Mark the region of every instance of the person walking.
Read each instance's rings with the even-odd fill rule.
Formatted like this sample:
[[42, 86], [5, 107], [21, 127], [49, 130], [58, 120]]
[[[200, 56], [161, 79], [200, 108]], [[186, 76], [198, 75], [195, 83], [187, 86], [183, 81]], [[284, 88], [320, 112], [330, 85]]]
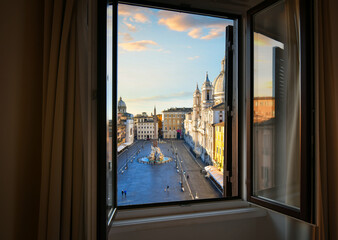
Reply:
[[124, 192], [124, 193], [126, 197], [127, 192], [126, 189]]
[[122, 197], [124, 195], [124, 191], [122, 189]]

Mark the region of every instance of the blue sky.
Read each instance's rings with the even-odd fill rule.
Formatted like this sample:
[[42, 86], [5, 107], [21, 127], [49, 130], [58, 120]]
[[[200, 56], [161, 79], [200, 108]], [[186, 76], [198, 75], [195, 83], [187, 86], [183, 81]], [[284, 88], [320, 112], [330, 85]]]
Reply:
[[[158, 114], [168, 107], [192, 107], [192, 95], [198, 81], [200, 88], [208, 71], [210, 81], [215, 80], [221, 69], [221, 61], [225, 54], [225, 26], [234, 24], [232, 20], [181, 13], [138, 7], [119, 4], [119, 11], [118, 21], [118, 96], [123, 98], [127, 105], [127, 112], [134, 114], [145, 112], [150, 113], [156, 104]], [[111, 45], [111, 8], [108, 12], [108, 45], [107, 52], [108, 88], [111, 87]], [[111, 104], [107, 103], [109, 109]], [[108, 98], [112, 96], [108, 94]]]

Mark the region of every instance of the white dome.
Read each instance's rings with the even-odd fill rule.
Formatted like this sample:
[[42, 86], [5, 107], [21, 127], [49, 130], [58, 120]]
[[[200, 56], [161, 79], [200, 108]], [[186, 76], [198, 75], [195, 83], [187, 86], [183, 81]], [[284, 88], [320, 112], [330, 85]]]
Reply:
[[223, 93], [224, 95], [224, 90], [225, 78], [223, 70], [217, 77], [214, 81], [213, 85], [214, 87], [214, 94], [216, 94]]
[[222, 69], [218, 76], [215, 79], [213, 83], [214, 92], [213, 93], [215, 104], [220, 104], [218, 103], [224, 102], [225, 90], [225, 80], [226, 82], [225, 75], [225, 59], [223, 59], [221, 63], [222, 63]]

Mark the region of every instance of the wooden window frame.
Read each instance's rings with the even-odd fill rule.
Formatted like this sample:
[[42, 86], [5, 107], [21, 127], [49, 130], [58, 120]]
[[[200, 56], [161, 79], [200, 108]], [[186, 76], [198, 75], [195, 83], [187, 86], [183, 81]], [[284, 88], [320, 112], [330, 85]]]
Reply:
[[281, 0], [267, 0], [249, 10], [247, 14], [247, 52], [248, 54], [246, 59], [247, 63], [246, 94], [246, 109], [247, 139], [247, 200], [253, 203], [296, 218], [309, 222], [313, 222], [314, 204], [314, 111], [314, 72], [313, 23], [313, 0], [300, 0], [300, 53], [300, 58], [306, 60], [301, 60], [300, 66], [301, 76], [301, 110], [300, 114], [301, 122], [301, 133], [300, 140], [301, 156], [300, 160], [301, 164], [300, 168], [301, 170], [300, 209], [296, 208], [271, 200], [265, 198], [261, 198], [253, 195], [253, 117], [253, 86], [254, 76], [253, 71], [254, 67], [253, 54], [254, 49], [253, 44], [253, 17], [256, 14]]

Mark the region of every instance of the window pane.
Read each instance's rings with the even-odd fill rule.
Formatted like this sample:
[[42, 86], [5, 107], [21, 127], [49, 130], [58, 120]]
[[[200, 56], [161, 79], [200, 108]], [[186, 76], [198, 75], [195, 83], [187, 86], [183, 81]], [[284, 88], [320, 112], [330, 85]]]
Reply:
[[106, 88], [107, 94], [106, 112], [107, 114], [107, 142], [106, 149], [107, 147], [106, 162], [107, 163], [106, 170], [107, 168], [106, 181], [107, 202], [108, 220], [109, 218], [109, 214], [111, 214], [111, 210], [113, 206], [113, 179], [112, 172], [113, 168], [112, 161], [112, 135], [113, 137], [112, 128], [112, 7], [111, 5], [107, 7], [107, 80]]
[[300, 82], [299, 28], [298, 24], [299, 18], [297, 11], [297, 1], [280, 2], [254, 15], [254, 74], [253, 83], [254, 87], [253, 110], [253, 133], [254, 195], [282, 203], [299, 209], [300, 203]]
[[[225, 121], [221, 122], [218, 116], [225, 109], [226, 73], [225, 41], [226, 27], [234, 25], [232, 20], [119, 4], [118, 26], [119, 30], [118, 67], [118, 124], [117, 195], [118, 206], [187, 200], [206, 199], [223, 197], [224, 192], [232, 192], [237, 194], [238, 190], [224, 191], [223, 178], [227, 188], [234, 186], [233, 182], [237, 182], [237, 171], [228, 170], [232, 164], [224, 164], [224, 140]], [[134, 129], [134, 135], [128, 135], [129, 129]], [[220, 135], [216, 142], [213, 134]], [[146, 128], [143, 134], [138, 133]]]

